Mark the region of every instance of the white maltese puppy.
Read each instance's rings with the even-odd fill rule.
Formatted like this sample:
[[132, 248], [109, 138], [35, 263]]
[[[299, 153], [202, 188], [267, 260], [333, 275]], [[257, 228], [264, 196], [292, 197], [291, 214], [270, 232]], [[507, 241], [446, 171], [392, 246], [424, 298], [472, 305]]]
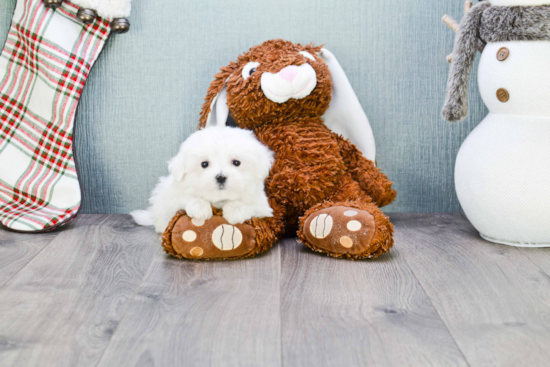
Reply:
[[264, 181], [268, 175], [274, 160], [272, 152], [257, 140], [251, 131], [229, 127], [209, 127], [192, 134], [181, 146], [177, 155], [168, 162], [170, 176], [162, 177], [154, 189], [149, 201], [151, 205], [148, 210], [140, 210], [130, 213], [138, 225], [154, 225], [157, 232], [162, 233], [178, 210], [184, 209], [191, 218], [206, 220], [213, 216], [212, 206], [222, 209], [224, 218], [231, 224], [238, 224], [255, 217], [259, 218], [272, 216], [272, 210], [269, 205], [264, 189]]

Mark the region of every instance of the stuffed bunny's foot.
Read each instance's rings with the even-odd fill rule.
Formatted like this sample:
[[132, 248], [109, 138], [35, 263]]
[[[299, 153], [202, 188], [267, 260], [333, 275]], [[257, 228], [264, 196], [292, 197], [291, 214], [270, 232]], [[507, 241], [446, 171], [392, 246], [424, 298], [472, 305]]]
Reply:
[[186, 215], [184, 211], [180, 211], [172, 220], [163, 235], [163, 244], [165, 251], [174, 256], [180, 258], [210, 260], [217, 260], [239, 258], [251, 256], [256, 253], [256, 236], [254, 227], [246, 223], [234, 225], [229, 224], [222, 216], [215, 216], [206, 220], [191, 218]]
[[334, 257], [342, 257], [354, 259], [374, 258], [389, 251], [393, 243], [392, 235], [393, 230], [388, 218], [373, 204], [358, 205], [362, 209], [355, 207], [326, 204], [320, 206], [332, 205], [319, 209], [314, 207], [307, 212], [302, 219], [299, 234], [300, 240], [315, 251], [321, 252]]

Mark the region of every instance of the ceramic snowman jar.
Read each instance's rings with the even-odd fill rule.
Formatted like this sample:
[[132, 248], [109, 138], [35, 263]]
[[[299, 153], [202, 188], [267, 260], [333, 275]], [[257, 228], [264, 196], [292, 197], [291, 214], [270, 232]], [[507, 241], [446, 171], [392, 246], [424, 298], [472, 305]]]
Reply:
[[472, 60], [473, 35], [482, 35], [478, 38], [487, 43], [482, 54], [478, 71], [478, 78], [480, 93], [490, 113], [472, 132], [464, 142], [458, 154], [455, 169], [455, 182], [458, 198], [467, 217], [485, 239], [493, 242], [517, 246], [550, 247], [550, 0], [492, 0], [476, 5], [462, 22], [454, 49], [446, 103], [442, 114], [449, 122], [463, 119], [467, 110], [467, 82]]

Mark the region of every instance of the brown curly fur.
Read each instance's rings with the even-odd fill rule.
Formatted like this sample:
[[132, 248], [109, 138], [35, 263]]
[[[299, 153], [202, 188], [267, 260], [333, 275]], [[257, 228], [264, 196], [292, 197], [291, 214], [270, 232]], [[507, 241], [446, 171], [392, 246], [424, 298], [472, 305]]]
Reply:
[[[209, 88], [201, 113], [199, 129], [205, 126], [213, 98], [227, 85], [227, 106], [238, 127], [253, 130], [259, 140], [276, 153], [276, 159], [266, 183], [266, 191], [274, 211], [274, 218], [252, 219], [259, 240], [257, 253], [267, 250], [282, 236], [285, 230], [301, 228], [306, 217], [316, 210], [337, 205], [349, 206], [369, 211], [375, 218], [376, 232], [370, 250], [358, 258], [371, 258], [387, 252], [393, 244], [392, 236], [393, 228], [388, 218], [376, 207], [391, 204], [397, 193], [391, 188], [392, 182], [350, 142], [328, 129], [321, 118], [329, 106], [332, 94], [332, 82], [329, 68], [317, 54], [322, 48], [311, 45], [305, 46], [278, 39], [269, 41], [254, 47], [227, 66], [222, 68]], [[261, 73], [266, 72], [276, 73], [288, 65], [301, 65], [308, 62], [317, 73], [317, 85], [310, 95], [302, 99], [291, 99], [281, 104], [273, 102], [266, 98], [261, 89]], [[245, 80], [241, 76], [243, 67], [250, 61], [260, 62], [255, 73]], [[306, 51], [316, 58], [315, 63], [298, 52]], [[326, 253], [341, 258], [342, 254]], [[303, 233], [299, 230], [300, 239], [304, 240]], [[320, 250], [303, 241], [315, 250]]]
[[176, 214], [172, 219], [162, 235], [162, 245], [165, 252], [177, 258], [183, 259], [183, 256], [176, 252], [172, 244], [172, 232], [174, 227], [179, 219], [187, 213], [183, 210], [179, 210]]

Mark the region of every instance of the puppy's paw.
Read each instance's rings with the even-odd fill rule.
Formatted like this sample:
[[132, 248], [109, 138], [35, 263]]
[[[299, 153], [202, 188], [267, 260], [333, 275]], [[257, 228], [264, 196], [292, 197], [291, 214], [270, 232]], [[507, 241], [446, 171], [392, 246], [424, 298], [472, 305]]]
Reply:
[[186, 205], [185, 210], [188, 216], [200, 220], [206, 220], [212, 218], [213, 214], [211, 204], [206, 201], [202, 200], [194, 200]]
[[261, 207], [256, 209], [256, 213], [254, 216], [254, 217], [261, 218], [266, 218], [273, 217], [273, 210], [271, 207], [267, 206], [263, 206]]
[[255, 213], [255, 211], [252, 207], [238, 204], [231, 203], [223, 206], [223, 217], [231, 224], [238, 224], [243, 223], [253, 217]]

